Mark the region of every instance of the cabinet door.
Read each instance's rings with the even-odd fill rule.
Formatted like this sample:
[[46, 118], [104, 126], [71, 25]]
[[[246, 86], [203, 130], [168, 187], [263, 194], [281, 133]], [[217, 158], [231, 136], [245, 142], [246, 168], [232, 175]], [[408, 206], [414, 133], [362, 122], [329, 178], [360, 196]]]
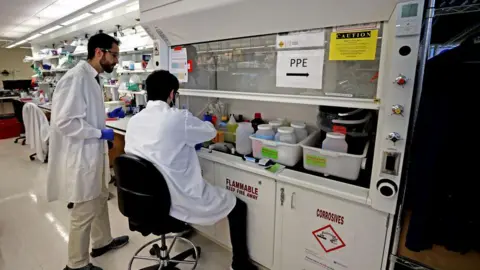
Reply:
[[[215, 184], [215, 163], [211, 161], [201, 158], [199, 158], [202, 176], [205, 181], [213, 185]], [[207, 235], [211, 237], [214, 237], [215, 233], [215, 225], [209, 226], [205, 226], [193, 225], [194, 228]]]
[[[231, 191], [240, 199], [247, 203], [248, 211], [247, 222], [248, 230], [247, 234], [249, 250], [252, 259], [266, 267], [271, 268], [273, 261], [274, 237], [275, 202], [276, 186], [275, 180], [220, 164], [216, 163], [215, 168], [216, 173], [215, 178], [216, 184]], [[229, 231], [228, 220], [224, 219], [216, 225], [216, 230], [215, 239], [227, 246], [231, 248]]]
[[388, 214], [377, 211], [365, 205], [352, 202], [320, 193], [289, 185], [283, 185], [285, 197], [283, 205], [278, 204], [278, 211], [282, 216], [280, 258], [278, 268], [284, 270], [307, 270], [322, 269], [345, 270], [349, 269], [360, 270], [380, 270], [381, 268]]

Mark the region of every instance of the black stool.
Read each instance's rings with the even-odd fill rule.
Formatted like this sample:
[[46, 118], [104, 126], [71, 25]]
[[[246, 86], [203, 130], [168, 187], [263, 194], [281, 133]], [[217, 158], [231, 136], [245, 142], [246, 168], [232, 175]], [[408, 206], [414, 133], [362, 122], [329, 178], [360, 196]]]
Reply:
[[[168, 187], [163, 176], [151, 162], [136, 156], [128, 154], [124, 154], [114, 160], [114, 169], [116, 177], [118, 194], [118, 205], [121, 213], [129, 219], [129, 226], [130, 230], [139, 232], [145, 236], [153, 234], [161, 237], [151, 241], [142, 246], [134, 255], [130, 261], [128, 270], [130, 270], [135, 259], [155, 261], [157, 264], [141, 270], [150, 270], [157, 269], [170, 270], [177, 269], [176, 264], [192, 264], [192, 270], [196, 268], [201, 251], [200, 247], [195, 246], [192, 242], [185, 238], [175, 235], [166, 235], [173, 233], [179, 233], [189, 230], [189, 225], [170, 216], [171, 199]], [[193, 247], [170, 259], [170, 253], [177, 240], [183, 241]], [[150, 249], [150, 256], [139, 256], [138, 254], [149, 245], [153, 245]], [[169, 247], [166, 242], [167, 239], [173, 239], [172, 243]], [[189, 256], [193, 256], [193, 260], [186, 260]], [[160, 241], [161, 247], [155, 243]]]

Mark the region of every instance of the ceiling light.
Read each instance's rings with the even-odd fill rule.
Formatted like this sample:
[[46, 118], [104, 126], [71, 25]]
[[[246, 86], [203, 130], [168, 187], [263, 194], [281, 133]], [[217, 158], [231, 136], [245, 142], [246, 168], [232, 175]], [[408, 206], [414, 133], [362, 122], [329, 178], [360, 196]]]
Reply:
[[87, 13], [83, 14], [79, 16], [67, 21], [63, 23], [61, 23], [62, 26], [66, 26], [74, 23], [84, 19], [92, 15], [92, 13]]
[[98, 13], [113, 7], [118, 5], [127, 1], [128, 0], [116, 0], [109, 3], [99, 7], [91, 11], [94, 13]]
[[27, 42], [29, 40], [24, 39], [26, 40], [23, 40], [8, 46], [6, 48], [10, 49], [11, 48], [15, 47], [19, 45]]
[[27, 38], [26, 41], [29, 41], [34, 39], [42, 35], [43, 34], [37, 33], [39, 34], [36, 34]]
[[47, 34], [57, 30], [63, 27], [61, 25], [57, 25], [53, 27], [43, 31], [41, 31], [41, 34]]

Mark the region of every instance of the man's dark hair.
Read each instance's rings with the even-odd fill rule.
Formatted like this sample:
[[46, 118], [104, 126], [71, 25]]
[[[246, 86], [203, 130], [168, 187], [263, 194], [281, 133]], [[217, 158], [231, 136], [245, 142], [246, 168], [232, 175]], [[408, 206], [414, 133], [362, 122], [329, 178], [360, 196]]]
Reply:
[[158, 70], [149, 75], [146, 80], [146, 88], [148, 99], [153, 101], [158, 100], [164, 101], [166, 102], [169, 97], [172, 90], [176, 93], [179, 88], [179, 82], [177, 78], [172, 74], [168, 71], [164, 70]]
[[99, 33], [99, 34], [94, 35], [89, 39], [88, 44], [88, 59], [90, 59], [94, 58], [96, 48], [104, 49], [109, 50], [113, 47], [113, 43], [114, 44], [120, 45], [120, 41], [117, 39], [107, 34], [103, 33]]

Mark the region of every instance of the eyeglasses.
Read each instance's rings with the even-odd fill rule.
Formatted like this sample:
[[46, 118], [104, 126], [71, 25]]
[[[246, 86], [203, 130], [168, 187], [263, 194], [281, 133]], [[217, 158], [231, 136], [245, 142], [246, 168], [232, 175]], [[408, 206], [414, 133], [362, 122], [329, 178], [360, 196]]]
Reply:
[[119, 57], [119, 53], [117, 52], [112, 52], [111, 50], [107, 49], [100, 49], [104, 52], [109, 52], [114, 58], [118, 58]]

